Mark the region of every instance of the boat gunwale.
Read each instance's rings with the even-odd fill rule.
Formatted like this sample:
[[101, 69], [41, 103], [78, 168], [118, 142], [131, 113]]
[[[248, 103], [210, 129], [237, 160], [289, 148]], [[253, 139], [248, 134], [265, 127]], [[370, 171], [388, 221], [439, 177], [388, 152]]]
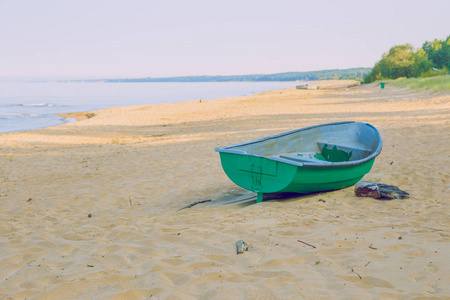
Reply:
[[[370, 161], [381, 153], [383, 143], [381, 135], [377, 129], [372, 124], [353, 121], [344, 121], [342, 122], [337, 122], [315, 125], [290, 131], [275, 135], [247, 142], [226, 146], [216, 148], [215, 151], [221, 153], [225, 153], [249, 156], [258, 157], [280, 162], [301, 167], [317, 167], [324, 168], [343, 167], [360, 165]], [[355, 161], [333, 162], [324, 161], [324, 162], [319, 161], [315, 162], [302, 162], [284, 158], [277, 156], [265, 156], [247, 153], [247, 151], [230, 149], [231, 148], [247, 145], [258, 143], [292, 134], [299, 132], [321, 127], [348, 124], [362, 124], [371, 127], [374, 131], [378, 138], [379, 142], [376, 149], [368, 156], [364, 158]]]

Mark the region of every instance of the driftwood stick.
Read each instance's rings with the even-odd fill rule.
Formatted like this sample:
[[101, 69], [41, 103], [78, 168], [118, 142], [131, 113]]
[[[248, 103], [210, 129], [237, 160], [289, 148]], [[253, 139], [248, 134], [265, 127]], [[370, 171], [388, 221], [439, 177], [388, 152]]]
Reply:
[[297, 240], [297, 241], [307, 245], [313, 248], [317, 248], [316, 247], [308, 243], [304, 242], [300, 240]]
[[213, 200], [209, 199], [207, 200], [197, 201], [197, 202], [190, 204], [182, 208], [177, 211], [178, 212], [184, 209], [193, 207], [194, 206], [198, 204], [199, 204], [212, 201]]
[[361, 181], [356, 184], [355, 188], [355, 192], [356, 196], [361, 197], [371, 197], [377, 199], [402, 199], [409, 198], [409, 194], [406, 192], [399, 189], [395, 186], [375, 182], [365, 181]]
[[237, 252], [237, 254], [242, 254], [245, 252], [243, 251], [248, 251], [248, 244], [242, 240], [240, 240], [236, 242]]
[[351, 272], [348, 273], [354, 273], [361, 279], [362, 279], [361, 275], [356, 272], [355, 272], [353, 268], [351, 268]]

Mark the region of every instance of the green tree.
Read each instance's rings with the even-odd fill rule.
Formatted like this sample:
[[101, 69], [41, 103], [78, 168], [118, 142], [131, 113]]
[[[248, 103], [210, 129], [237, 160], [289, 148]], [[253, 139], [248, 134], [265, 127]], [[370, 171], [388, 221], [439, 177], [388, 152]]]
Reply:
[[423, 49], [419, 49], [414, 53], [413, 58], [413, 63], [411, 69], [410, 76], [413, 77], [418, 77], [422, 74], [428, 71], [433, 67], [433, 63], [429, 60], [426, 53]]
[[414, 49], [409, 43], [404, 45], [395, 46], [390, 49], [388, 53], [383, 54], [383, 58], [381, 62], [381, 74], [384, 78], [388, 78], [395, 79], [401, 77], [411, 77], [411, 70], [414, 63]]
[[429, 60], [431, 60], [435, 67], [439, 69], [445, 68], [450, 69], [450, 34], [446, 39], [441, 41], [436, 39], [432, 42], [428, 42], [428, 41], [424, 43], [422, 49], [427, 53]]
[[374, 81], [383, 79], [381, 75], [381, 67], [380, 62], [377, 62], [373, 68], [372, 68], [371, 72], [364, 77], [364, 83], [369, 83], [374, 82]]
[[401, 77], [417, 77], [431, 69], [433, 65], [429, 60], [426, 52], [422, 49], [415, 50], [410, 44], [393, 46], [388, 52], [383, 54], [382, 59], [376, 63], [370, 74], [365, 77], [364, 82], [367, 83], [382, 79], [395, 79]]

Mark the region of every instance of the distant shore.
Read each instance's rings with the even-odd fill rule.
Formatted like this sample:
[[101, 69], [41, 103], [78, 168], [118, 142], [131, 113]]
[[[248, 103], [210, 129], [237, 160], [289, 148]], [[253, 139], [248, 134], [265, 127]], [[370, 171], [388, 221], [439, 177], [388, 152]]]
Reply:
[[133, 78], [90, 80], [88, 81], [120, 82], [199, 82], [267, 82], [278, 81], [282, 82], [291, 81], [301, 81], [324, 80], [334, 80], [338, 79], [343, 80], [353, 80], [362, 81], [365, 76], [373, 69], [371, 68], [351, 68], [347, 69], [334, 69], [303, 72], [287, 72], [271, 74], [252, 74], [246, 75], [212, 76], [208, 75], [198, 76], [157, 77]]

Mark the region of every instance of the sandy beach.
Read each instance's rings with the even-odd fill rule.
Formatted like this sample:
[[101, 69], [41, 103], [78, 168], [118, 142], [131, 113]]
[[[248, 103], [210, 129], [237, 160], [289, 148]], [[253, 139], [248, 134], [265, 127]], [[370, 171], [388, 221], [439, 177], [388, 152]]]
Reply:
[[[282, 89], [251, 96], [155, 105], [112, 108], [94, 112], [77, 122], [38, 130], [0, 134], [0, 299], [428, 299], [450, 299], [450, 185], [449, 181], [450, 111], [450, 93], [430, 93], [373, 84], [347, 89], [353, 81], [323, 81], [319, 90]], [[233, 205], [234, 200], [254, 195], [232, 183], [223, 171], [215, 147], [235, 144], [308, 126], [348, 120], [367, 122], [377, 127], [383, 138], [384, 146], [371, 171], [363, 179], [394, 185], [411, 194], [409, 199], [387, 201], [356, 197], [353, 187], [331, 192], [306, 195], [293, 195], [256, 204], [257, 199]], [[242, 239], [250, 245], [249, 251], [237, 256], [235, 242]], [[179, 211], [192, 202], [213, 200]]]

